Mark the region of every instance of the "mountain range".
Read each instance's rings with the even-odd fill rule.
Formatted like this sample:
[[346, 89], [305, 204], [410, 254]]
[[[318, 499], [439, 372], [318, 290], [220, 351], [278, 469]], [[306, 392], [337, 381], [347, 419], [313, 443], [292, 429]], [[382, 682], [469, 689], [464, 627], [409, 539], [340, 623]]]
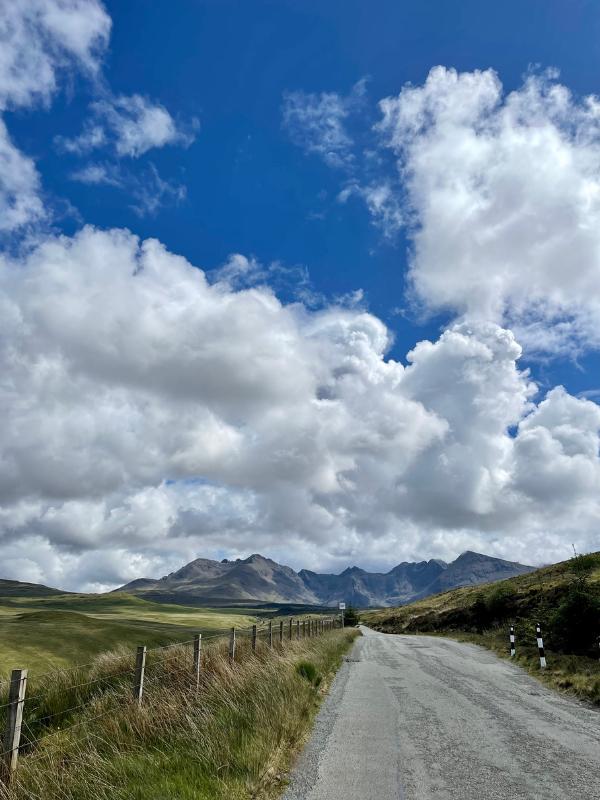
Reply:
[[270, 602], [330, 606], [335, 606], [340, 601], [359, 607], [396, 606], [465, 585], [473, 585], [504, 579], [532, 571], [536, 568], [469, 551], [450, 563], [435, 559], [421, 562], [402, 562], [386, 573], [371, 573], [355, 566], [349, 567], [339, 574], [322, 574], [303, 569], [299, 573], [257, 553], [243, 559], [217, 561], [199, 558], [161, 579], [140, 578], [118, 589], [150, 600], [197, 605], [220, 605], [230, 602]]

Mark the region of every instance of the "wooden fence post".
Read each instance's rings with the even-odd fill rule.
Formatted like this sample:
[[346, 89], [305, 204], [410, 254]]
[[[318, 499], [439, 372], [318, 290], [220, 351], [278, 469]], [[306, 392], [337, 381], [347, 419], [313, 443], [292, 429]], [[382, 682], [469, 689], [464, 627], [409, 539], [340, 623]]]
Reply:
[[4, 769], [6, 784], [10, 782], [16, 770], [18, 761], [24, 703], [26, 694], [27, 670], [16, 669], [12, 671], [9, 692], [9, 704], [7, 710], [7, 721], [4, 740]]
[[293, 622], [293, 618], [290, 618], [289, 623], [289, 638], [290, 642], [292, 640]]
[[269, 648], [273, 648], [273, 631], [272, 620], [269, 620], [268, 627], [268, 642]]
[[145, 672], [145, 666], [147, 649], [146, 646], [138, 646], [136, 656], [134, 690], [133, 695], [138, 705], [141, 705], [143, 695], [143, 691]]
[[229, 657], [230, 663], [235, 662], [236, 642], [236, 636], [235, 629], [233, 626], [230, 633], [229, 650]]
[[252, 643], [252, 651], [256, 653], [257, 643], [257, 625], [253, 625], [252, 628], [252, 635], [251, 639]]
[[281, 646], [283, 644], [284, 630], [284, 624], [283, 620], [280, 621], [279, 632], [279, 642]]
[[296, 639], [299, 640], [300, 638], [300, 620], [297, 620], [296, 623]]
[[201, 659], [201, 634], [196, 634], [194, 637], [193, 648], [193, 652], [194, 674], [196, 686], [196, 692], [199, 688], [200, 679]]

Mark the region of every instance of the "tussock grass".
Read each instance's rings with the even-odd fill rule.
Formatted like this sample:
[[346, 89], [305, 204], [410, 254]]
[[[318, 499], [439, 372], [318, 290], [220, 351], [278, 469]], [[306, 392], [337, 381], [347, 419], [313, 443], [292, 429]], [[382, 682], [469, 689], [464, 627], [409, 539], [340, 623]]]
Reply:
[[[107, 679], [69, 690], [72, 679], [58, 673], [46, 677], [46, 686], [40, 690], [37, 710], [27, 712], [25, 732], [33, 743], [22, 753], [16, 780], [9, 790], [0, 789], [1, 800], [165, 800], [175, 798], [202, 800], [245, 800], [278, 796], [292, 757], [306, 734], [324, 691], [357, 632], [335, 631], [322, 636], [277, 644], [271, 652], [263, 642], [254, 655], [247, 636], [238, 641], [235, 665], [229, 663], [226, 641], [217, 640], [204, 648], [201, 683], [197, 693], [193, 682], [191, 648], [179, 647], [148, 653], [144, 701], [140, 708], [132, 700], [131, 653], [121, 652], [106, 654], [96, 660], [85, 677]], [[73, 701], [82, 701], [86, 707], [50, 718], [57, 708], [62, 712]]]

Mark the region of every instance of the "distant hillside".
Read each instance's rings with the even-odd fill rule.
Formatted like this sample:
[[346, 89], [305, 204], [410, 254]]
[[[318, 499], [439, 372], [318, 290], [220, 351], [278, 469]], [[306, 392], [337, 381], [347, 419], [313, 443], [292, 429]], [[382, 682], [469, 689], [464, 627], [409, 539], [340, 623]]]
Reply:
[[[539, 677], [540, 673], [535, 629], [537, 623], [541, 624], [548, 665], [541, 676], [546, 683], [588, 699], [600, 705], [600, 662], [598, 658], [598, 638], [600, 634], [600, 552], [575, 558], [492, 584], [464, 587], [442, 592], [400, 607], [363, 611], [360, 616], [363, 623], [383, 633], [404, 633], [441, 634], [483, 645], [508, 657], [508, 631], [510, 624], [515, 627], [518, 663]], [[466, 574], [475, 577], [486, 569], [485, 564], [477, 565], [474, 573], [469, 566]]]
[[0, 597], [35, 597], [52, 596], [66, 594], [66, 592], [52, 588], [39, 584], [0, 579]]
[[449, 564], [439, 560], [416, 562], [403, 562], [386, 573], [370, 573], [355, 566], [347, 568], [340, 574], [321, 574], [306, 570], [297, 573], [291, 568], [257, 554], [245, 559], [217, 561], [198, 559], [160, 579], [140, 578], [118, 589], [153, 600], [199, 605], [246, 601], [304, 604], [334, 606], [341, 600], [358, 607], [390, 606], [403, 604], [448, 588], [497, 580], [533, 571], [532, 567], [468, 551]]
[[[508, 619], [512, 620], [525, 619], [543, 622], [563, 596], [573, 580], [572, 566], [573, 559], [552, 565], [491, 584], [471, 585], [444, 591], [399, 607], [364, 611], [361, 616], [365, 623], [379, 631], [393, 633], [434, 632], [456, 630], [473, 631], [482, 626], [480, 605], [484, 602], [489, 608], [489, 628]], [[597, 560], [597, 566], [591, 571], [590, 582], [600, 590], [600, 553], [591, 554], [590, 558]]]

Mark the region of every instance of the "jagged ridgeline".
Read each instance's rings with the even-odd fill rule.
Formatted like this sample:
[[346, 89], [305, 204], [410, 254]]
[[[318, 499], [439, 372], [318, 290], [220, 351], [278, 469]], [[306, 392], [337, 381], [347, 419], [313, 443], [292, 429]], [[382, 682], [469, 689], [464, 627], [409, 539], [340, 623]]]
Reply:
[[396, 606], [449, 589], [504, 579], [532, 571], [532, 567], [468, 551], [449, 564], [436, 559], [422, 562], [402, 562], [386, 573], [371, 573], [357, 567], [349, 567], [340, 574], [321, 574], [305, 570], [297, 571], [257, 554], [244, 559], [216, 561], [199, 558], [161, 579], [140, 578], [118, 589], [151, 600], [194, 605], [223, 605], [235, 602], [271, 602], [331, 606], [342, 600], [358, 607], [383, 606]]

